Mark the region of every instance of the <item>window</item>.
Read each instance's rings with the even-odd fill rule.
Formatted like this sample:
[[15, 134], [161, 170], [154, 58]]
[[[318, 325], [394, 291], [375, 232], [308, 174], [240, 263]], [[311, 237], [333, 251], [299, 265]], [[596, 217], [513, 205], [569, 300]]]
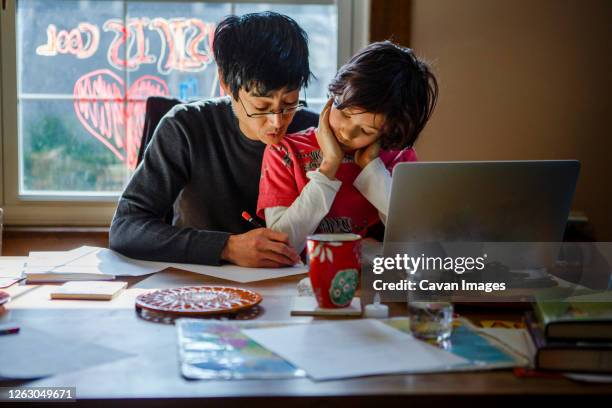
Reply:
[[226, 15], [271, 10], [292, 16], [309, 35], [312, 70], [316, 78], [306, 90], [306, 99], [310, 107], [318, 111], [325, 101], [326, 87], [341, 61], [366, 42], [355, 40], [356, 4], [361, 5], [362, 16], [368, 1], [297, 1], [268, 4], [254, 2], [127, 0], [19, 0], [8, 4], [2, 12], [2, 83], [4, 156], [2, 178], [7, 223], [18, 224], [40, 223], [57, 224], [106, 224], [110, 219], [115, 202], [135, 167], [142, 132], [146, 97], [154, 95], [171, 96], [185, 101], [220, 95], [220, 90], [211, 46], [215, 25]]

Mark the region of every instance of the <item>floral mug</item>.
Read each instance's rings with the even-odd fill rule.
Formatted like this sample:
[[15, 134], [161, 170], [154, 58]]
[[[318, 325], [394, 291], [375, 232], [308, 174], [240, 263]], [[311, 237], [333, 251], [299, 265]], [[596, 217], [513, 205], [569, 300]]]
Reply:
[[309, 274], [314, 294], [320, 308], [340, 308], [349, 306], [359, 285], [361, 260], [361, 236], [356, 234], [344, 233], [336, 234], [316, 234], [307, 237], [307, 248], [309, 259]]

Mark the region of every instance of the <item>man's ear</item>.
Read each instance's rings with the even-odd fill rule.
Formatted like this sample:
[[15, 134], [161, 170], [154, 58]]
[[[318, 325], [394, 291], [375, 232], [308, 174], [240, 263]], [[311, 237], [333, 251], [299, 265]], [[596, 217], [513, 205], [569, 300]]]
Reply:
[[228, 88], [227, 84], [224, 82], [222, 73], [220, 69], [221, 68], [218, 68], [217, 73], [220, 86], [221, 90], [221, 96], [227, 95], [231, 95], [231, 93]]

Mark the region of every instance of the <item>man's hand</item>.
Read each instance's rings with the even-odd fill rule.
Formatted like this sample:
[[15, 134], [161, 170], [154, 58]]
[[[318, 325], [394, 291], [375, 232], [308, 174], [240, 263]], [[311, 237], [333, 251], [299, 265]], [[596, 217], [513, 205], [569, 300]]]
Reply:
[[329, 115], [333, 99], [330, 99], [325, 106], [320, 116], [318, 127], [315, 132], [318, 144], [321, 150], [323, 161], [319, 167], [319, 171], [327, 176], [331, 180], [335, 179], [336, 173], [344, 157], [344, 153], [341, 148], [329, 124]]
[[289, 242], [287, 234], [269, 229], [265, 228], [258, 228], [243, 234], [231, 235], [228, 240], [226, 245], [221, 254], [222, 259], [240, 266], [251, 267], [277, 267], [290, 266], [299, 262], [300, 258], [293, 248], [289, 247]]
[[354, 155], [355, 163], [359, 165], [362, 169], [366, 167], [371, 161], [379, 157], [380, 149], [380, 144], [378, 139], [376, 141], [365, 147], [355, 151]]

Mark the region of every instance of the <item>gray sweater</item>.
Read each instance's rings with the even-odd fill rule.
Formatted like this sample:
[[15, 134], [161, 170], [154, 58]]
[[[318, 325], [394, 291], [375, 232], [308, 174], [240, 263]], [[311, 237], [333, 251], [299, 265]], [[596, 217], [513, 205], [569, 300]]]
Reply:
[[[175, 106], [160, 122], [140, 164], [129, 182], [120, 199], [110, 229], [110, 248], [132, 258], [162, 261], [218, 265], [221, 261], [220, 256], [230, 234], [247, 232], [253, 227], [240, 217], [243, 210], [255, 215], [264, 143], [247, 138], [240, 130], [228, 97], [224, 97]], [[174, 213], [172, 225], [165, 223], [163, 218], [172, 208]], [[312, 114], [302, 126], [316, 125], [316, 115]]]

